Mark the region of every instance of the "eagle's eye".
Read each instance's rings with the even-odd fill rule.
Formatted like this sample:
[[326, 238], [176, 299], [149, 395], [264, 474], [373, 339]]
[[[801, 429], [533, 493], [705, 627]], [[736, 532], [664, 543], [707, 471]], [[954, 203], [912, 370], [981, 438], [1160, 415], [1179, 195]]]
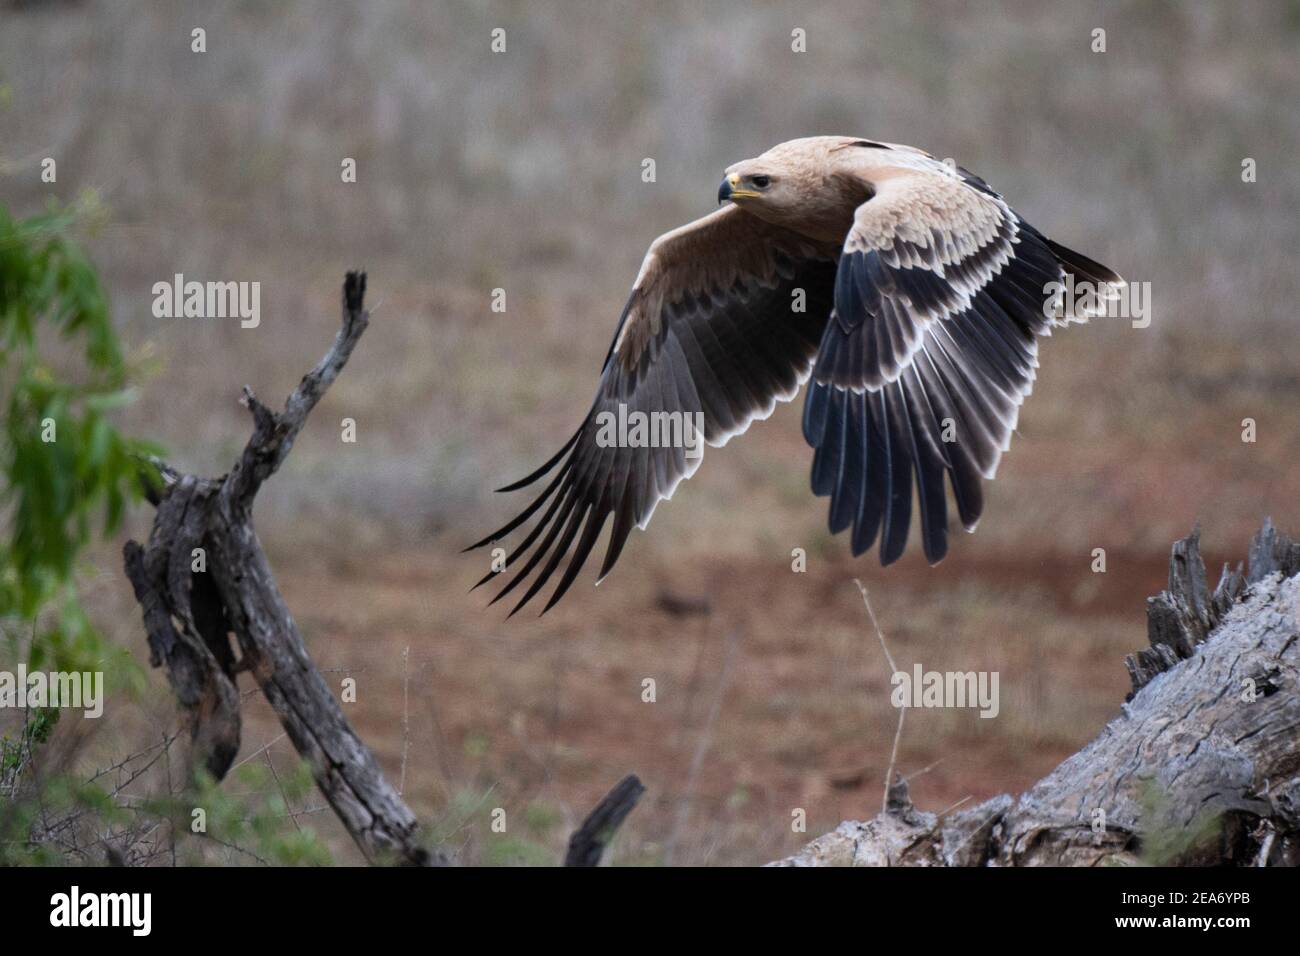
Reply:
[[752, 184], [759, 189], [766, 189], [770, 184], [771, 180], [769, 176], [765, 175], [756, 175], [751, 178]]

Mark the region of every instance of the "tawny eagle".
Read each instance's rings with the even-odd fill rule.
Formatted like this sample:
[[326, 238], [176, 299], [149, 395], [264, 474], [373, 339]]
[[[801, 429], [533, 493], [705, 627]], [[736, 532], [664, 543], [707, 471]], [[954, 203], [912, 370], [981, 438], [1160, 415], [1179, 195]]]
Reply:
[[1047, 238], [1020, 217], [981, 178], [916, 148], [852, 137], [826, 136], [793, 140], [728, 168], [716, 198], [726, 206], [655, 239], [643, 260], [604, 363], [595, 399], [583, 423], [558, 453], [532, 474], [500, 490], [515, 491], [558, 471], [520, 515], [470, 548], [504, 540], [540, 512], [540, 517], [504, 561], [510, 579], [493, 602], [532, 578], [512, 614], [534, 597], [568, 556], [567, 565], [543, 612], [564, 596], [612, 516], [612, 528], [597, 583], [613, 568], [634, 525], [645, 529], [658, 502], [669, 497], [702, 461], [685, 447], [599, 440], [599, 425], [618, 415], [678, 412], [702, 424], [707, 445], [720, 446], [787, 400], [811, 377], [803, 418], [803, 435], [814, 450], [810, 483], [816, 496], [829, 496], [830, 532], [849, 531], [855, 557], [879, 541], [880, 561], [887, 566], [905, 552], [915, 491], [923, 551], [932, 565], [947, 552], [946, 475], [961, 525], [972, 531], [984, 507], [980, 479], [992, 479], [1036, 376], [1038, 337], [1090, 311], [1062, 308], [1061, 287], [1095, 289], [1091, 307], [1117, 295], [1124, 282], [1114, 271]]

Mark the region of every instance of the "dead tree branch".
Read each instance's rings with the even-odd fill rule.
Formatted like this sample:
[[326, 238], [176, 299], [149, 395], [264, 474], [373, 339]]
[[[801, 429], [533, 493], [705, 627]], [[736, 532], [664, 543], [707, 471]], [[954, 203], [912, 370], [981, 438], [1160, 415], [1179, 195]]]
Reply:
[[[161, 466], [164, 487], [155, 490], [157, 511], [147, 546], [128, 541], [124, 549], [125, 568], [143, 612], [153, 666], [163, 666], [191, 726], [191, 763], [222, 779], [239, 749], [240, 726], [237, 672], [250, 671], [299, 754], [310, 763], [316, 783], [368, 860], [421, 864], [446, 862], [419, 843], [416, 818], [384, 776], [370, 750], [359, 740], [308, 654], [297, 627], [281, 595], [250, 518], [259, 487], [283, 464], [312, 409], [341, 371], [368, 324], [364, 273], [348, 273], [343, 288], [342, 326], [329, 350], [292, 392], [280, 413], [269, 410], [245, 386], [244, 401], [253, 416], [253, 432], [231, 472], [217, 479], [204, 479]], [[229, 639], [233, 632], [239, 659]]]
[[635, 774], [628, 774], [597, 805], [579, 828], [572, 834], [564, 863], [565, 867], [593, 867], [598, 865], [606, 847], [619, 827], [634, 808], [646, 789]]
[[905, 792], [891, 795], [890, 808], [867, 822], [847, 821], [776, 865], [996, 866], [1134, 864], [1299, 865], [1300, 855], [1300, 546], [1266, 523], [1250, 544], [1249, 571], [1225, 569], [1214, 592], [1208, 590], [1197, 532], [1173, 545], [1168, 590], [1148, 601], [1149, 648], [1127, 658], [1134, 689], [1120, 713], [1099, 736], [1020, 797], [1001, 795], [950, 816], [916, 810]]

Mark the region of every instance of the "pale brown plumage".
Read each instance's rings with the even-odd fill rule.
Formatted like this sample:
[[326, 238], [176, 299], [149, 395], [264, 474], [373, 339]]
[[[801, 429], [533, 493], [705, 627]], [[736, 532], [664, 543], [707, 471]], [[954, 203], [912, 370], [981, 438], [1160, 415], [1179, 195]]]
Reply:
[[727, 169], [718, 199], [732, 204], [657, 238], [646, 254], [604, 365], [598, 393], [583, 425], [549, 463], [503, 492], [530, 485], [564, 463], [542, 493], [515, 520], [472, 546], [481, 547], [506, 537], [541, 510], [536, 525], [505, 559], [513, 575], [494, 602], [533, 576], [514, 613], [532, 598], [573, 551], [546, 610], [567, 591], [612, 515], [613, 524], [600, 578], [610, 572], [634, 525], [645, 528], [656, 506], [700, 465], [681, 448], [602, 446], [595, 438], [597, 417], [622, 405], [634, 411], [702, 413], [707, 444], [720, 447], [812, 379], [804, 415], [804, 435], [813, 448], [812, 491], [830, 497], [831, 532], [849, 529], [855, 556], [878, 540], [885, 565], [902, 555], [909, 531], [914, 482], [925, 554], [935, 564], [947, 551], [946, 475], [962, 525], [972, 531], [982, 509], [981, 478], [992, 478], [1035, 377], [1038, 337], [1067, 319], [1054, 309], [1048, 286], [1070, 274], [1098, 285], [1103, 297], [1116, 295], [1124, 280], [1110, 270], [1041, 236], [978, 177], [913, 148], [850, 137], [816, 137], [788, 142]]

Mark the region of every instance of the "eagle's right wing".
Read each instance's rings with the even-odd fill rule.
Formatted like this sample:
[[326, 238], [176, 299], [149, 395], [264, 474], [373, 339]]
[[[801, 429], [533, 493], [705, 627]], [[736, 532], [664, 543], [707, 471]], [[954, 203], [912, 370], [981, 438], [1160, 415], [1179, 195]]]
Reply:
[[657, 505], [700, 465], [700, 457], [688, 457], [683, 447], [628, 447], [601, 441], [601, 424], [624, 415], [703, 415], [704, 441], [716, 447], [771, 413], [777, 401], [791, 400], [808, 374], [830, 311], [838, 248], [767, 223], [732, 205], [657, 238], [646, 254], [602, 370], [596, 398], [579, 430], [553, 458], [531, 475], [501, 490], [510, 491], [532, 484], [560, 466], [542, 493], [515, 519], [470, 547], [481, 547], [507, 537], [545, 506], [542, 516], [506, 559], [507, 570], [524, 563], [492, 601], [499, 600], [533, 574], [529, 587], [512, 612], [517, 611], [542, 588], [572, 547], [574, 552], [544, 611], [561, 598], [590, 554], [607, 519], [614, 520], [599, 579], [611, 570], [634, 526], [645, 527]]

